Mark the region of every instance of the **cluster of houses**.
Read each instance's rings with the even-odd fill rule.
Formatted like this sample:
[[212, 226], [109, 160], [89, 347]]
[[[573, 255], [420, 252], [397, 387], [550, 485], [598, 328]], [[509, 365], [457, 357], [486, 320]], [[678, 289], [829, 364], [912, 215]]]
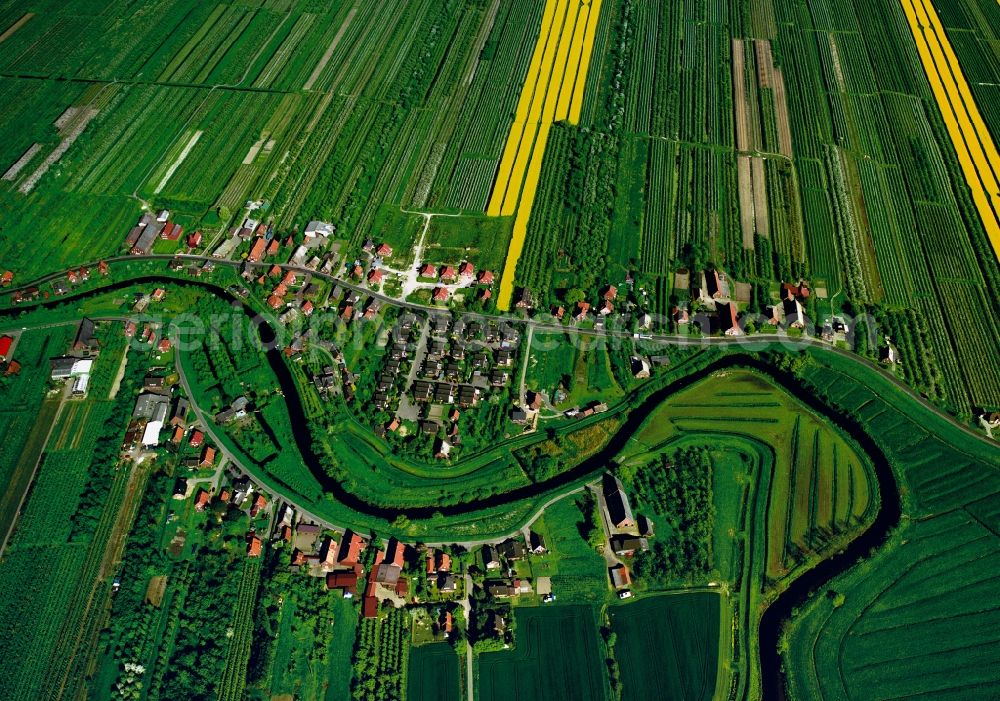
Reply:
[[324, 534], [324, 529], [315, 524], [300, 522], [294, 531], [283, 532], [282, 537], [287, 535], [293, 547], [290, 563], [291, 571], [302, 571], [314, 577], [324, 577], [327, 590], [340, 592], [345, 598], [355, 598], [360, 594], [362, 615], [368, 618], [377, 617], [380, 602], [388, 602], [395, 607], [407, 603], [409, 595], [409, 579], [403, 574], [412, 558], [413, 549], [394, 538], [389, 539], [384, 548], [377, 550], [370, 559], [364, 555], [371, 541], [350, 530], [334, 535]]
[[[130, 230], [126, 236], [124, 244], [132, 255], [146, 255], [152, 252], [154, 243], [159, 239], [174, 241], [179, 240], [183, 233], [183, 227], [170, 221], [170, 212], [162, 209], [158, 214], [144, 213], [136, 224]], [[197, 232], [188, 238], [189, 245], [193, 236], [200, 244], [200, 234]]]
[[[265, 540], [254, 521], [265, 518], [269, 518], [272, 507], [267, 497], [248, 476], [239, 476], [226, 483], [224, 476], [220, 476], [220, 485], [217, 492], [212, 486], [212, 481], [203, 479], [192, 479], [181, 477], [174, 482], [173, 499], [180, 501], [193, 497], [193, 505], [196, 512], [204, 512], [210, 509], [220, 515], [231, 509], [245, 509], [252, 523], [245, 536], [246, 557], [256, 558], [262, 555]], [[292, 527], [295, 516], [294, 508], [287, 503], [282, 505], [278, 512], [278, 517], [272, 525], [273, 539], [277, 541], [292, 542]]]
[[99, 354], [100, 345], [95, 335], [96, 325], [93, 320], [84, 317], [79, 324], [73, 341], [66, 355], [50, 359], [51, 380], [56, 381], [66, 381], [71, 382], [71, 390], [73, 397], [85, 397], [89, 387], [90, 375], [95, 357]]
[[[671, 311], [671, 318], [674, 324], [679, 327], [689, 324], [696, 326], [702, 333], [711, 334], [720, 333], [729, 336], [744, 335], [749, 316], [740, 313], [739, 302], [749, 300], [749, 286], [744, 283], [731, 284], [725, 274], [716, 269], [707, 269], [701, 275], [701, 283], [690, 286], [692, 302], [700, 308], [693, 312], [682, 306], [674, 306]], [[809, 321], [803, 306], [812, 293], [807, 284], [801, 280], [795, 283], [783, 283], [780, 287], [780, 303], [765, 306], [763, 313], [753, 319], [765, 327], [805, 330]], [[830, 326], [830, 340], [837, 331], [834, 320]]]
[[394, 328], [372, 399], [375, 409], [392, 413], [392, 418], [376, 427], [381, 435], [398, 430], [402, 421], [416, 422], [420, 432], [434, 438], [434, 455], [440, 459], [451, 458], [453, 447], [461, 443], [459, 420], [463, 410], [474, 408], [487, 397], [510, 385], [521, 339], [517, 328], [490, 322], [455, 321], [450, 315], [439, 314], [429, 317], [426, 329], [420, 328], [414, 315], [408, 313], [401, 316]]

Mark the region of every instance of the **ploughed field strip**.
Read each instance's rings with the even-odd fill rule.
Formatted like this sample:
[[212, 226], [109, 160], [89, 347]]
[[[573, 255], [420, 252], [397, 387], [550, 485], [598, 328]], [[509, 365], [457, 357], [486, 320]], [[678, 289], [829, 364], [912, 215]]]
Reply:
[[514, 286], [514, 275], [527, 233], [527, 227], [542, 171], [542, 164], [552, 124], [561, 121], [577, 124], [582, 110], [584, 89], [602, 0], [549, 0], [546, 4], [539, 34], [501, 159], [487, 209], [488, 216], [515, 216], [513, 234], [501, 279], [498, 306], [502, 310], [509, 309]]
[[930, 0], [901, 0], [906, 17], [914, 37], [920, 58], [959, 160], [963, 175], [970, 189], [974, 203], [998, 259], [1000, 259], [1000, 154], [978, 109], [953, 48], [937, 15], [937, 11]]

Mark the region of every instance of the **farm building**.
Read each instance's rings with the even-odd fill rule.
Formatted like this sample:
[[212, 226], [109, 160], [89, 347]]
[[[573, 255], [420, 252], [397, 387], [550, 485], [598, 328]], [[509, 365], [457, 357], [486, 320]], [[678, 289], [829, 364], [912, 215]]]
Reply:
[[612, 527], [622, 530], [635, 528], [636, 522], [628, 498], [624, 491], [624, 487], [619, 479], [610, 473], [605, 473], [602, 486], [608, 520]]

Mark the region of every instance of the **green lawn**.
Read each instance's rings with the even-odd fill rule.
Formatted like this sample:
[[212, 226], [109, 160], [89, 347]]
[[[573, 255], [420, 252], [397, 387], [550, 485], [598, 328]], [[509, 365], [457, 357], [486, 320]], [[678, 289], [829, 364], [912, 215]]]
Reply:
[[713, 593], [692, 593], [679, 595], [660, 595], [648, 597], [610, 607], [612, 627], [616, 634], [615, 656], [620, 666], [624, 701], [644, 701], [650, 699], [696, 701], [713, 699], [715, 690], [719, 656], [720, 620], [720, 595]]

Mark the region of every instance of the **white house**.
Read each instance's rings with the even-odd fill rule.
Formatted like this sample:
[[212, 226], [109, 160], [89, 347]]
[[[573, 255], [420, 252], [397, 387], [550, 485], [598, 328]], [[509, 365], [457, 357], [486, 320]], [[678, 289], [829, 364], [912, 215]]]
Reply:
[[334, 233], [334, 226], [328, 223], [319, 221], [310, 221], [305, 228], [304, 235], [308, 238], [313, 238], [319, 236], [326, 238]]

